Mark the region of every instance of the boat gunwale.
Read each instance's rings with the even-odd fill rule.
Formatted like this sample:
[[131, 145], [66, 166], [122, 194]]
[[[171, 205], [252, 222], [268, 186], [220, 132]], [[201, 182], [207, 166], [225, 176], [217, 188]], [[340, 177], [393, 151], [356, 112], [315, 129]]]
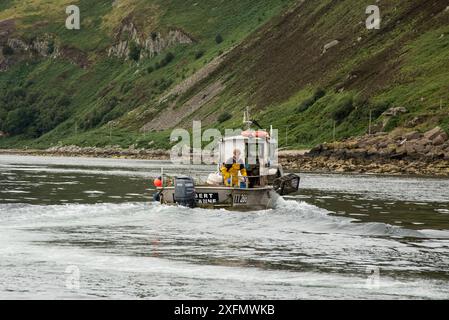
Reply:
[[[273, 190], [273, 187], [271, 186], [260, 187], [250, 188], [227, 187], [225, 186], [207, 186], [195, 185], [195, 190], [198, 189], [205, 189], [224, 190], [247, 191], [260, 191]], [[175, 186], [171, 186], [169, 187], [161, 187], [155, 188], [160, 191], [166, 190], [170, 190], [175, 189]]]

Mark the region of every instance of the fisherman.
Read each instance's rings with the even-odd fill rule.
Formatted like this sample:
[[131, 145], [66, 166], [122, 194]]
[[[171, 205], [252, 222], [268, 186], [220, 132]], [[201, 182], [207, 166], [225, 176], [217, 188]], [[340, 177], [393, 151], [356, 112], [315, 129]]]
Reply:
[[237, 148], [233, 150], [233, 157], [229, 158], [222, 166], [220, 170], [222, 174], [224, 181], [225, 186], [234, 187], [239, 187], [239, 176], [238, 178], [239, 171], [246, 181], [247, 174], [246, 170], [245, 165], [242, 159], [240, 159], [241, 151]]

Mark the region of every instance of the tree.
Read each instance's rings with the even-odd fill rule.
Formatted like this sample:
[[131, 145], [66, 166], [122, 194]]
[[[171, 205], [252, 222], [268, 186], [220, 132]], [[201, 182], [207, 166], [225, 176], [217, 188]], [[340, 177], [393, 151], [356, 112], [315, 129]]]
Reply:
[[168, 52], [165, 57], [164, 60], [165, 65], [170, 64], [168, 63], [172, 62], [175, 57], [173, 53], [169, 52]]
[[217, 120], [220, 123], [222, 123], [232, 118], [232, 115], [230, 113], [226, 112], [225, 112], [221, 114], [220, 114]]
[[138, 62], [140, 58], [141, 48], [135, 41], [131, 42], [129, 53], [129, 59]]
[[196, 52], [195, 55], [195, 59], [197, 60], [201, 58], [204, 54], [205, 53], [204, 50], [200, 50]]
[[55, 45], [54, 41], [50, 41], [48, 44], [47, 49], [47, 53], [48, 55], [52, 55], [54, 53], [55, 49]]
[[14, 54], [14, 52], [13, 48], [8, 45], [5, 45], [4, 47], [3, 45], [2, 52], [4, 56], [9, 56]]
[[222, 38], [221, 34], [217, 34], [215, 38], [216, 43], [219, 44], [223, 42], [223, 36]]
[[297, 110], [299, 112], [303, 112], [307, 110], [313, 105], [320, 99], [326, 95], [326, 93], [323, 89], [319, 88], [314, 92], [313, 96], [303, 101], [299, 106]]
[[154, 41], [157, 39], [158, 35], [156, 32], [151, 32], [151, 39]]
[[353, 99], [351, 98], [346, 98], [342, 100], [336, 105], [336, 106], [331, 115], [333, 119], [337, 122], [341, 122], [342, 121], [354, 110]]
[[4, 128], [8, 133], [13, 134], [19, 134], [24, 133], [28, 125], [33, 122], [33, 115], [28, 109], [22, 108], [18, 108], [8, 112], [4, 126]]

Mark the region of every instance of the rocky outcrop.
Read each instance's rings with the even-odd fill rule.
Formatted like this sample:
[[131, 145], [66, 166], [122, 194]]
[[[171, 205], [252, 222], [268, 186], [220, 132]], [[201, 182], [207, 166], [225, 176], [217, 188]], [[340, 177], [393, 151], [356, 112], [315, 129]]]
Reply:
[[405, 132], [398, 130], [389, 134], [381, 133], [354, 138], [338, 142], [321, 144], [311, 150], [305, 156], [285, 160], [288, 167], [309, 171], [341, 172], [410, 174], [441, 175], [449, 176], [449, 141], [447, 133], [439, 127], [423, 133], [415, 131]]
[[437, 127], [422, 134], [416, 131], [406, 132], [396, 131], [389, 134], [385, 133], [380, 133], [349, 139], [339, 142], [326, 144], [322, 144], [312, 149], [309, 153], [310, 156], [327, 156], [339, 159], [398, 159], [421, 160], [427, 160], [440, 159], [449, 160], [449, 142], [447, 133], [439, 127]]
[[180, 44], [190, 44], [195, 41], [188, 35], [182, 31], [177, 29], [171, 30], [166, 34], [163, 34], [159, 32], [152, 32], [146, 36], [140, 36], [137, 27], [131, 22], [123, 24], [116, 36], [118, 43], [109, 48], [108, 53], [109, 56], [113, 56], [124, 59], [128, 59], [131, 43], [134, 42], [141, 47], [140, 59], [147, 57], [151, 58], [159, 54], [165, 50]]
[[413, 160], [382, 159], [372, 160], [351, 158], [345, 160], [332, 157], [322, 156], [312, 157], [299, 155], [293, 156], [279, 155], [280, 162], [286, 170], [297, 172], [332, 173], [376, 174], [399, 175], [415, 175], [436, 176], [449, 177], [449, 161], [445, 160], [435, 160], [431, 161]]
[[322, 49], [322, 54], [324, 54], [330, 49], [338, 45], [341, 42], [338, 40], [334, 40], [324, 45]]
[[0, 20], [0, 40], [10, 37], [8, 36], [16, 31], [16, 29], [15, 20], [13, 19], [7, 19], [3, 20]]
[[11, 66], [20, 61], [37, 56], [47, 58], [56, 58], [61, 56], [61, 51], [52, 35], [45, 34], [30, 41], [24, 41], [23, 39], [15, 37], [8, 33], [10, 37], [2, 40], [0, 44], [0, 52], [6, 46], [10, 48], [12, 52], [6, 57], [0, 54], [0, 71], [7, 71]]
[[174, 47], [179, 44], [193, 44], [193, 39], [181, 30], [170, 30], [167, 35], [164, 36], [160, 33], [153, 33], [147, 38], [143, 44], [143, 48], [142, 57], [152, 57], [160, 53], [168, 48]]
[[16, 52], [28, 53], [32, 54], [36, 54], [43, 57], [50, 57], [55, 58], [60, 55], [59, 47], [55, 44], [55, 40], [49, 35], [45, 35], [35, 39], [28, 43], [20, 39], [16, 38], [12, 38], [8, 39], [7, 44]]
[[13, 51], [12, 57], [5, 58], [4, 62], [2, 63], [0, 58], [0, 70], [3, 71], [7, 70], [10, 66], [19, 61], [37, 56], [40, 57], [53, 59], [62, 58], [67, 60], [74, 64], [84, 68], [88, 67], [90, 63], [88, 56], [86, 53], [76, 48], [67, 46], [60, 46], [56, 40], [52, 35], [46, 34], [29, 42], [27, 42], [19, 38], [14, 37], [7, 39], [6, 43]]
[[386, 111], [381, 115], [390, 117], [394, 116], [397, 116], [401, 114], [407, 113], [409, 111], [406, 108], [402, 107], [394, 107], [396, 108], [391, 108]]

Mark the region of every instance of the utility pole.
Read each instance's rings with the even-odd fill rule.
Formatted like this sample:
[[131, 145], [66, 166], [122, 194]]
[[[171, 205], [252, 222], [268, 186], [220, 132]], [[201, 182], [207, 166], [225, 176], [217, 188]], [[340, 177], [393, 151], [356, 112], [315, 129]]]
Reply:
[[368, 134], [371, 135], [372, 118], [372, 111], [370, 108], [369, 115], [369, 127]]
[[336, 122], [334, 119], [333, 124], [333, 140], [335, 143], [336, 137]]

